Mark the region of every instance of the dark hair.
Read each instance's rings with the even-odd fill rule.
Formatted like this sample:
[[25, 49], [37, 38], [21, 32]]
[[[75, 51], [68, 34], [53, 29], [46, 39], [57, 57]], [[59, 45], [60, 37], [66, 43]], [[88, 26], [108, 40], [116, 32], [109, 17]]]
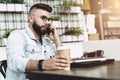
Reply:
[[36, 3], [38, 4], [34, 4], [30, 9], [29, 12], [30, 14], [31, 10], [35, 8], [36, 9], [41, 9], [45, 10], [49, 12], [52, 12], [52, 7], [46, 4], [40, 3]]

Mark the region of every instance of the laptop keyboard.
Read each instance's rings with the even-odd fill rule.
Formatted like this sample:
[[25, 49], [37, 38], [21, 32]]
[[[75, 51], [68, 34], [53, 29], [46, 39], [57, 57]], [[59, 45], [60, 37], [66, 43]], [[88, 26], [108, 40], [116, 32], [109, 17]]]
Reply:
[[86, 67], [96, 66], [106, 64], [113, 63], [114, 61], [114, 59], [107, 59], [103, 61], [98, 60], [96, 61], [91, 61], [79, 62], [72, 62], [71, 64], [71, 68], [75, 68]]

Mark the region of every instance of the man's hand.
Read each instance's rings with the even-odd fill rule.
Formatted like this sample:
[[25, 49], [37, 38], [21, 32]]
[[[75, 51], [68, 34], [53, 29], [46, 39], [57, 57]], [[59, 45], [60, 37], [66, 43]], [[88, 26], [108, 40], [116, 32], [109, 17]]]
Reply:
[[54, 41], [55, 36], [58, 35], [55, 27], [53, 24], [50, 24], [49, 28], [51, 31], [51, 33], [50, 34], [46, 34], [46, 36], [50, 38], [50, 39]]
[[52, 32], [51, 31], [50, 35], [46, 34], [48, 35], [45, 35], [55, 42], [56, 47], [58, 47], [62, 46], [62, 44], [58, 34], [56, 29], [54, 25], [51, 24], [50, 27], [49, 27]]
[[48, 60], [44, 60], [42, 63], [42, 69], [45, 70], [60, 70], [64, 69], [69, 66], [69, 62], [64, 56], [60, 56], [58, 55], [54, 57], [53, 58]]

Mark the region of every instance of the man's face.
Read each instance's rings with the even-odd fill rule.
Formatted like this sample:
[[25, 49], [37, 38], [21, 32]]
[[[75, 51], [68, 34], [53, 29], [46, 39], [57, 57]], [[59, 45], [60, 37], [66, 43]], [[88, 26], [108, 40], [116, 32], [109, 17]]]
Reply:
[[49, 21], [50, 13], [44, 10], [38, 9], [37, 9], [33, 15], [32, 20], [32, 27], [35, 32], [39, 35], [42, 36], [40, 35], [44, 35], [48, 32], [46, 30], [48, 27]]
[[41, 27], [45, 27], [43, 26], [38, 25], [35, 21], [34, 21], [32, 26], [34, 30], [37, 34], [41, 36], [41, 35], [45, 35], [46, 33], [46, 29]]

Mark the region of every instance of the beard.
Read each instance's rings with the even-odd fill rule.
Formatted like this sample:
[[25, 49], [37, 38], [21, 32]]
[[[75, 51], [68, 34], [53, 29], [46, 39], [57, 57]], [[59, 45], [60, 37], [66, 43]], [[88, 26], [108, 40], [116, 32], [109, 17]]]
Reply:
[[40, 26], [34, 21], [32, 26], [34, 30], [37, 34], [41, 36], [46, 34], [47, 30], [46, 32], [46, 29], [43, 29], [41, 28], [45, 26]]

